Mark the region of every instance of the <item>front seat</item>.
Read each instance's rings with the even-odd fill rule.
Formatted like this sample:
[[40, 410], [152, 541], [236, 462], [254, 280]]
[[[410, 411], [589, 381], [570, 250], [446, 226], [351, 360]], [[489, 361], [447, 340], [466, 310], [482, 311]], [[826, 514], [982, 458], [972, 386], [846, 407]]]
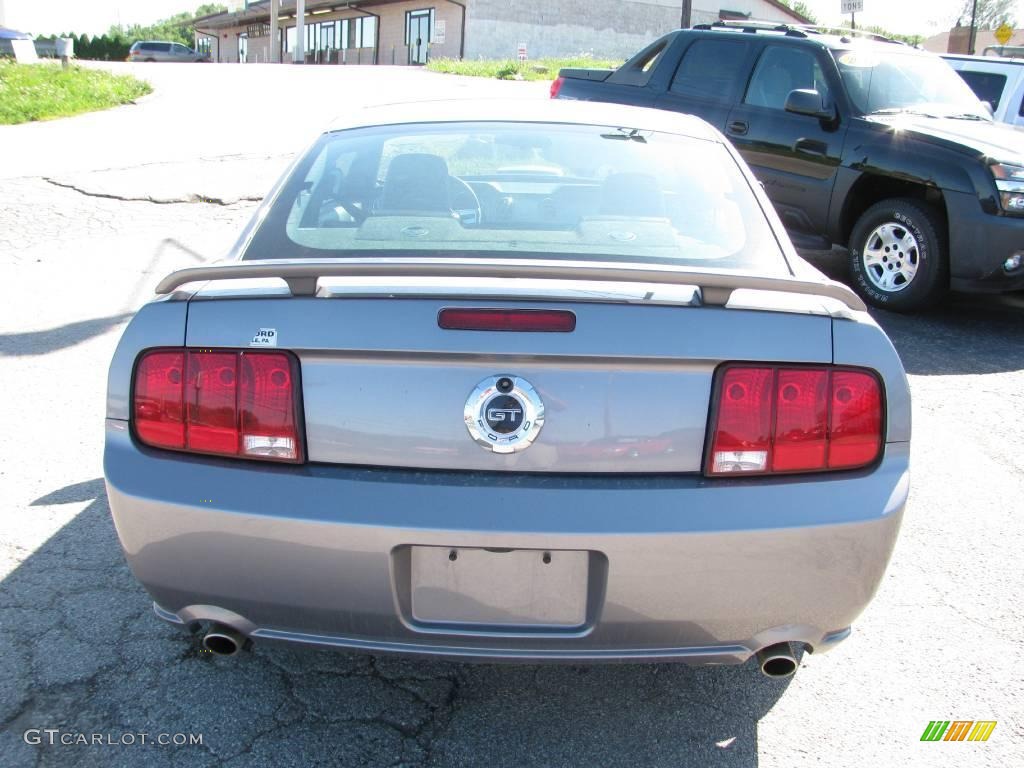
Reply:
[[399, 213], [422, 215], [452, 215], [450, 201], [448, 168], [444, 159], [437, 155], [422, 153], [409, 153], [396, 156], [390, 161], [384, 183], [378, 213], [392, 214]]

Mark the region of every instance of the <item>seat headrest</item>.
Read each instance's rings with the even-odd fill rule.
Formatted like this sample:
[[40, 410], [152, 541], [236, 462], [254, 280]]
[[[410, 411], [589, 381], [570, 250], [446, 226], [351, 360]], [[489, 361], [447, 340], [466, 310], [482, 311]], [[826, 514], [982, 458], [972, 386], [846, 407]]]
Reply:
[[385, 179], [381, 201], [381, 209], [392, 211], [439, 212], [450, 213], [449, 186], [449, 176], [446, 161], [438, 155], [422, 153], [408, 153], [399, 155], [391, 159]]

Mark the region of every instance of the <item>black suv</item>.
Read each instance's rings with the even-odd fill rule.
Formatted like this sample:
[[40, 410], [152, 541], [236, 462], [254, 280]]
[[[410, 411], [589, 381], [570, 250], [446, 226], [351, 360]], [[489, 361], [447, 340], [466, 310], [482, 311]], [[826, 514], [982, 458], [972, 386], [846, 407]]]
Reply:
[[987, 110], [942, 58], [882, 38], [858, 39], [801, 27], [716, 23], [673, 32], [652, 43], [616, 70], [563, 69], [551, 89], [551, 97], [625, 103], [695, 114], [715, 126], [730, 139], [762, 182], [796, 247], [821, 250], [837, 243], [848, 248], [852, 284], [868, 302], [893, 310], [915, 310], [932, 304], [948, 290], [1003, 291], [1024, 288], [1024, 131], [993, 122]]

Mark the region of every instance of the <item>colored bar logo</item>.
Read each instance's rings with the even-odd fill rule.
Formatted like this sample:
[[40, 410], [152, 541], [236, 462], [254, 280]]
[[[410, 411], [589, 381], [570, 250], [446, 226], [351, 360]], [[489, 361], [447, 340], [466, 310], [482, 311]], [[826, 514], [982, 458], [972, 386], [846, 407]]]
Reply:
[[984, 741], [988, 740], [997, 724], [997, 721], [930, 721], [921, 737], [920, 741]]

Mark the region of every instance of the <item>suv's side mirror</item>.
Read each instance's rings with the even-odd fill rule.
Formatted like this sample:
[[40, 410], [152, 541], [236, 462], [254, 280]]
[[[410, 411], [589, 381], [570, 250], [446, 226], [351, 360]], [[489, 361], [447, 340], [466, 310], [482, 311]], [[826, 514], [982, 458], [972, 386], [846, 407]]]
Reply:
[[833, 109], [825, 107], [822, 97], [817, 90], [809, 89], [795, 89], [788, 94], [785, 104], [785, 111], [792, 113], [824, 119], [831, 119], [835, 117]]

